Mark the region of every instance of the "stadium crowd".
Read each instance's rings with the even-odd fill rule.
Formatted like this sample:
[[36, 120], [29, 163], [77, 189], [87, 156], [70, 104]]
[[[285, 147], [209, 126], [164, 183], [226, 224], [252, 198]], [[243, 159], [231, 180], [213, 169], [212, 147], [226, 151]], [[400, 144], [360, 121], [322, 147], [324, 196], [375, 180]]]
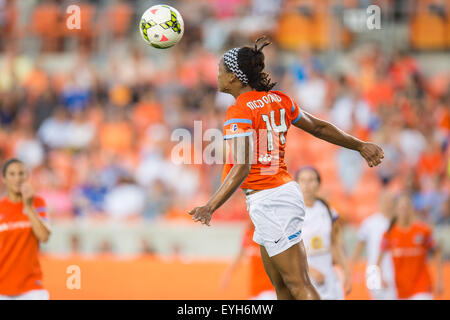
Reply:
[[[431, 224], [450, 224], [448, 185], [450, 169], [448, 150], [450, 122], [450, 73], [448, 69], [440, 73], [426, 74], [413, 54], [405, 49], [388, 55], [383, 46], [375, 43], [356, 45], [343, 36], [343, 53], [331, 58], [312, 45], [300, 45], [290, 29], [295, 22], [291, 12], [297, 5], [295, 1], [222, 0], [189, 2], [191, 10], [184, 10], [182, 1], [169, 2], [183, 13], [186, 29], [182, 42], [169, 50], [161, 51], [145, 46], [137, 31], [138, 20], [144, 4], [138, 1], [87, 2], [82, 4], [101, 13], [108, 13], [123, 23], [104, 34], [102, 28], [82, 26], [79, 42], [71, 43], [72, 35], [58, 32], [27, 35], [14, 1], [0, 0], [0, 163], [13, 156], [22, 159], [31, 168], [34, 187], [49, 204], [51, 219], [71, 219], [79, 217], [130, 219], [185, 218], [187, 209], [204, 202], [219, 185], [222, 165], [175, 165], [171, 159], [172, 149], [177, 142], [171, 140], [171, 133], [179, 127], [193, 131], [194, 120], [202, 120], [203, 130], [222, 127], [225, 110], [233, 101], [231, 96], [217, 94], [216, 84], [218, 59], [223, 50], [246, 43], [261, 33], [269, 35], [275, 42], [266, 49], [268, 68], [279, 87], [296, 99], [300, 107], [363, 139], [368, 139], [381, 144], [385, 153], [385, 162], [378, 169], [368, 169], [354, 152], [337, 149], [300, 132], [289, 137], [287, 161], [291, 173], [304, 164], [316, 165], [323, 172], [324, 188], [332, 203], [347, 221], [357, 223], [376, 209], [377, 194], [382, 187], [409, 191], [422, 218]], [[246, 215], [242, 194], [235, 194], [232, 201], [218, 211], [217, 220], [241, 220]], [[42, 1], [28, 8], [30, 17], [45, 6], [64, 9], [65, 1]], [[39, 53], [33, 56], [27, 49], [29, 38], [39, 39]], [[323, 156], [323, 149], [330, 154]]]

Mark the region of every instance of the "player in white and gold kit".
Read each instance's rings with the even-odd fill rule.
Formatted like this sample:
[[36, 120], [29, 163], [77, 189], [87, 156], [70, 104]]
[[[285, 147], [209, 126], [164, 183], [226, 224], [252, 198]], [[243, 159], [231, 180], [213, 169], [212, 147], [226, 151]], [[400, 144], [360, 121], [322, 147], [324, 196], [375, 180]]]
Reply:
[[321, 179], [319, 172], [314, 167], [304, 167], [297, 172], [296, 179], [302, 190], [304, 198], [306, 212], [303, 229], [303, 238], [307, 254], [309, 270], [312, 277], [312, 281], [319, 293], [324, 300], [344, 300], [344, 294], [342, 286], [337, 276], [334, 268], [334, 264], [339, 265], [344, 272], [344, 280], [347, 294], [351, 289], [351, 284], [350, 269], [346, 262], [340, 241], [338, 222], [337, 224], [338, 214], [334, 209], [330, 208], [327, 202], [317, 196], [320, 187]]

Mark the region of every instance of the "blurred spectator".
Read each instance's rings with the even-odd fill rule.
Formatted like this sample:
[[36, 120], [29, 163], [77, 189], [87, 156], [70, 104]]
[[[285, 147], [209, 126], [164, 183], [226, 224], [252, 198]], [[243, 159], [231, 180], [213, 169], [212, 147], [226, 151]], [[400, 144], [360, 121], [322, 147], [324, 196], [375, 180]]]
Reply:
[[107, 215], [115, 219], [123, 219], [136, 216], [140, 216], [144, 213], [146, 197], [145, 192], [130, 179], [128, 178], [121, 178], [115, 187], [106, 194], [104, 209]]
[[163, 181], [158, 179], [149, 187], [146, 199], [146, 203], [144, 211], [144, 217], [148, 219], [152, 219], [164, 213], [168, 210], [170, 202], [170, 190], [163, 182]]
[[23, 128], [23, 136], [17, 140], [15, 150], [15, 154], [17, 158], [22, 160], [27, 166], [31, 170], [37, 167], [43, 163], [45, 155], [45, 152], [43, 146], [39, 140], [35, 138], [32, 128]]
[[141, 243], [141, 254], [146, 255], [152, 255], [156, 253], [156, 249], [153, 246], [151, 242], [148, 238], [142, 238]]
[[407, 125], [405, 125], [404, 129], [400, 132], [399, 137], [399, 143], [400, 149], [405, 157], [405, 159], [409, 165], [416, 165], [420, 157], [420, 154], [425, 150], [426, 144], [426, 140], [423, 134], [418, 130]]
[[448, 190], [445, 190], [444, 180], [446, 176], [440, 175], [435, 175], [433, 179], [431, 188], [423, 193], [423, 197], [422, 208], [419, 208], [426, 212], [429, 223], [436, 223], [442, 220], [446, 214], [445, 210], [446, 210], [445, 206], [448, 196]]
[[43, 122], [38, 131], [38, 134], [43, 143], [50, 148], [62, 148], [66, 147], [69, 138], [68, 133], [68, 121], [67, 112], [63, 108], [59, 107], [53, 112], [52, 116], [48, 118]]
[[67, 127], [67, 137], [68, 135], [67, 143], [68, 148], [80, 149], [87, 148], [92, 141], [95, 135], [95, 127], [85, 119], [85, 112], [81, 110], [78, 110], [74, 112], [72, 120], [68, 122]]
[[[308, 162], [316, 163], [325, 173], [329, 193], [335, 195], [336, 206], [346, 208], [348, 221], [357, 222], [373, 211], [376, 204], [375, 197], [362, 197], [358, 185], [367, 186], [369, 195], [377, 193], [376, 179], [400, 189], [407, 188], [413, 195], [414, 205], [424, 218], [439, 223], [446, 220], [445, 197], [448, 193], [448, 151], [450, 123], [450, 72], [445, 51], [441, 60], [408, 51], [406, 42], [398, 43], [402, 50], [392, 49], [388, 42], [363, 44], [358, 41], [347, 51], [335, 49], [345, 45], [339, 25], [331, 22], [338, 11], [350, 5], [346, 2], [327, 8], [319, 1], [254, 0], [171, 2], [182, 14], [188, 29], [179, 44], [169, 50], [155, 50], [141, 42], [135, 28], [141, 13], [149, 4], [142, 0], [136, 5], [131, 1], [90, 1], [84, 14], [90, 24], [84, 35], [62, 31], [60, 24], [65, 13], [61, 1], [20, 1], [0, 0], [0, 154], [2, 159], [14, 155], [24, 160], [33, 170], [34, 181], [46, 196], [54, 218], [91, 217], [97, 215], [179, 218], [185, 208], [206, 200], [217, 187], [220, 166], [194, 165], [175, 165], [171, 158], [172, 147], [171, 134], [174, 129], [185, 128], [193, 135], [193, 122], [201, 119], [203, 130], [222, 127], [225, 110], [235, 101], [231, 95], [217, 93], [217, 67], [220, 56], [225, 49], [250, 43], [264, 33], [275, 42], [265, 49], [266, 65], [277, 85], [275, 89], [284, 91], [296, 100], [301, 108], [327, 120], [359, 138], [375, 141], [383, 147], [385, 158], [383, 164], [375, 170], [369, 170], [356, 152], [332, 147], [308, 135], [290, 138], [287, 156], [291, 152], [289, 167], [294, 169]], [[244, 214], [242, 198], [237, 194], [216, 218], [224, 220], [240, 219]], [[402, 7], [411, 9], [408, 0], [393, 8], [396, 15]], [[30, 40], [43, 41], [43, 54]], [[369, 0], [352, 3], [359, 8], [368, 6]], [[405, 13], [398, 21], [407, 21], [410, 13]], [[82, 43], [71, 41], [75, 35]], [[135, 182], [122, 179], [133, 176]]]
[[447, 193], [447, 197], [446, 200], [443, 204], [441, 210], [443, 214], [441, 218], [437, 221], [437, 224], [442, 225], [450, 225], [450, 197]]

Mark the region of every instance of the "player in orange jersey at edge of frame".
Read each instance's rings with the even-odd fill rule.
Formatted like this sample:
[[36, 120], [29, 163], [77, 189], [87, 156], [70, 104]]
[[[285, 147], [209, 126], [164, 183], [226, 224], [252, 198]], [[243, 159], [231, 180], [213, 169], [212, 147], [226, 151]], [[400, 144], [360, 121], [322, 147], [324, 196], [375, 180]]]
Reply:
[[0, 300], [49, 300], [49, 293], [43, 288], [42, 279], [42, 273], [38, 257], [39, 243], [48, 241], [50, 234], [50, 230], [46, 223], [47, 215], [46, 205], [43, 199], [35, 194], [28, 181], [29, 177], [28, 171], [24, 163], [17, 159], [10, 159], [3, 164], [2, 175], [8, 193], [0, 202]]

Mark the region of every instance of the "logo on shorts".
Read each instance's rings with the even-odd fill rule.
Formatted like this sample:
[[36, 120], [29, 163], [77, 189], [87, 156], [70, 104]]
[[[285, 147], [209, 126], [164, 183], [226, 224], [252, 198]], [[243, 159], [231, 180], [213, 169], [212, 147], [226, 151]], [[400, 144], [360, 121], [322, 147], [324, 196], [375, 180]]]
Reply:
[[275, 241], [273, 242], [277, 243], [283, 238], [281, 238]]
[[238, 128], [238, 126], [235, 122], [234, 124], [232, 124], [231, 128], [231, 132], [236, 132]]
[[289, 236], [288, 235], [288, 240], [292, 240], [296, 238], [301, 234], [301, 230], [297, 232]]

